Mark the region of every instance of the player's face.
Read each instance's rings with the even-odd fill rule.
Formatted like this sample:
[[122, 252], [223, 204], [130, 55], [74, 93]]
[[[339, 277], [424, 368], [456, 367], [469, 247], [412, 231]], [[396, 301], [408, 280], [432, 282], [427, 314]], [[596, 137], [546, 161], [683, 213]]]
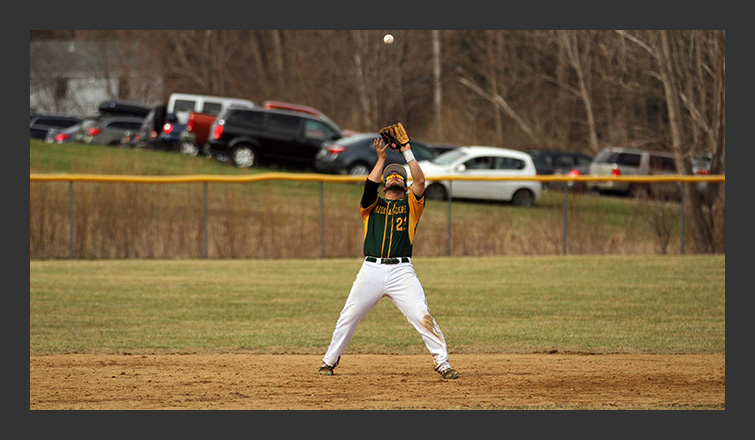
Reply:
[[405, 187], [405, 182], [402, 176], [396, 173], [388, 175], [385, 182], [385, 190], [394, 189], [399, 189], [403, 190]]

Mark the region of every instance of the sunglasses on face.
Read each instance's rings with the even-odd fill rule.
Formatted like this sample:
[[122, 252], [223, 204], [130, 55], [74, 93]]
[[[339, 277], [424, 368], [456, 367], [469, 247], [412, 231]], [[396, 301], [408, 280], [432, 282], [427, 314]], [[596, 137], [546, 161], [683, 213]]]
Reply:
[[397, 173], [392, 173], [386, 177], [386, 181], [391, 179], [393, 178], [397, 178], [402, 180], [404, 179], [403, 176]]

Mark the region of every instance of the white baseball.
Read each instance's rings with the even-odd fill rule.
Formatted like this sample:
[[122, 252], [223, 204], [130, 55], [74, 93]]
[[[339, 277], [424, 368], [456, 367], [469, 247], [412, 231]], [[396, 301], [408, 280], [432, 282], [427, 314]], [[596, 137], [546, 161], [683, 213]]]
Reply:
[[386, 44], [392, 44], [394, 41], [394, 37], [390, 34], [386, 34], [383, 39]]

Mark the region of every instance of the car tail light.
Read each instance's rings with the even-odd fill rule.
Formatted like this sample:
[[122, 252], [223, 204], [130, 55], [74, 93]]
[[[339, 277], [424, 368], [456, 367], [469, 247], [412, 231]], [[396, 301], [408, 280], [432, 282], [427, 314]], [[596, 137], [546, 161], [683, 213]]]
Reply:
[[343, 152], [346, 151], [346, 147], [341, 145], [331, 145], [327, 147], [327, 151], [331, 154], [338, 154]]
[[619, 168], [618, 167], [614, 167], [612, 170], [611, 174], [614, 176], [620, 176], [621, 174], [621, 172]]
[[91, 136], [95, 136], [99, 135], [102, 131], [101, 129], [95, 127], [91, 127], [87, 132], [88, 135]]
[[57, 142], [62, 142], [65, 140], [70, 138], [71, 136], [70, 134], [66, 133], [59, 133], [55, 138]]
[[163, 133], [167, 135], [171, 133], [174, 127], [173, 124], [169, 123], [166, 123], [163, 127]]
[[708, 175], [710, 174], [710, 170], [706, 169], [698, 169], [696, 172], [696, 174], [701, 175]]
[[192, 132], [194, 131], [195, 123], [195, 118], [193, 114], [191, 114], [187, 123], [186, 131], [188, 132]]
[[150, 133], [150, 137], [152, 138], [156, 138], [157, 136], [157, 132], [155, 130], [151, 130]]
[[568, 175], [572, 177], [579, 176], [581, 175], [581, 173], [580, 171], [576, 169], [573, 169], [569, 171]]
[[219, 139], [222, 135], [224, 127], [224, 125], [219, 123], [214, 127], [213, 134], [213, 140], [215, 140]]

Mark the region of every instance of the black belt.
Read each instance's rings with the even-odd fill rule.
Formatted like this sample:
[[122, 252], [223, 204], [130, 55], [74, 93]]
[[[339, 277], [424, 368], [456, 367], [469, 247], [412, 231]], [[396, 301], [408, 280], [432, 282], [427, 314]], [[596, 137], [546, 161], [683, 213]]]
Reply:
[[411, 258], [407, 257], [387, 258], [379, 258], [369, 256], [365, 258], [365, 261], [370, 262], [381, 264], [390, 264], [409, 263]]

